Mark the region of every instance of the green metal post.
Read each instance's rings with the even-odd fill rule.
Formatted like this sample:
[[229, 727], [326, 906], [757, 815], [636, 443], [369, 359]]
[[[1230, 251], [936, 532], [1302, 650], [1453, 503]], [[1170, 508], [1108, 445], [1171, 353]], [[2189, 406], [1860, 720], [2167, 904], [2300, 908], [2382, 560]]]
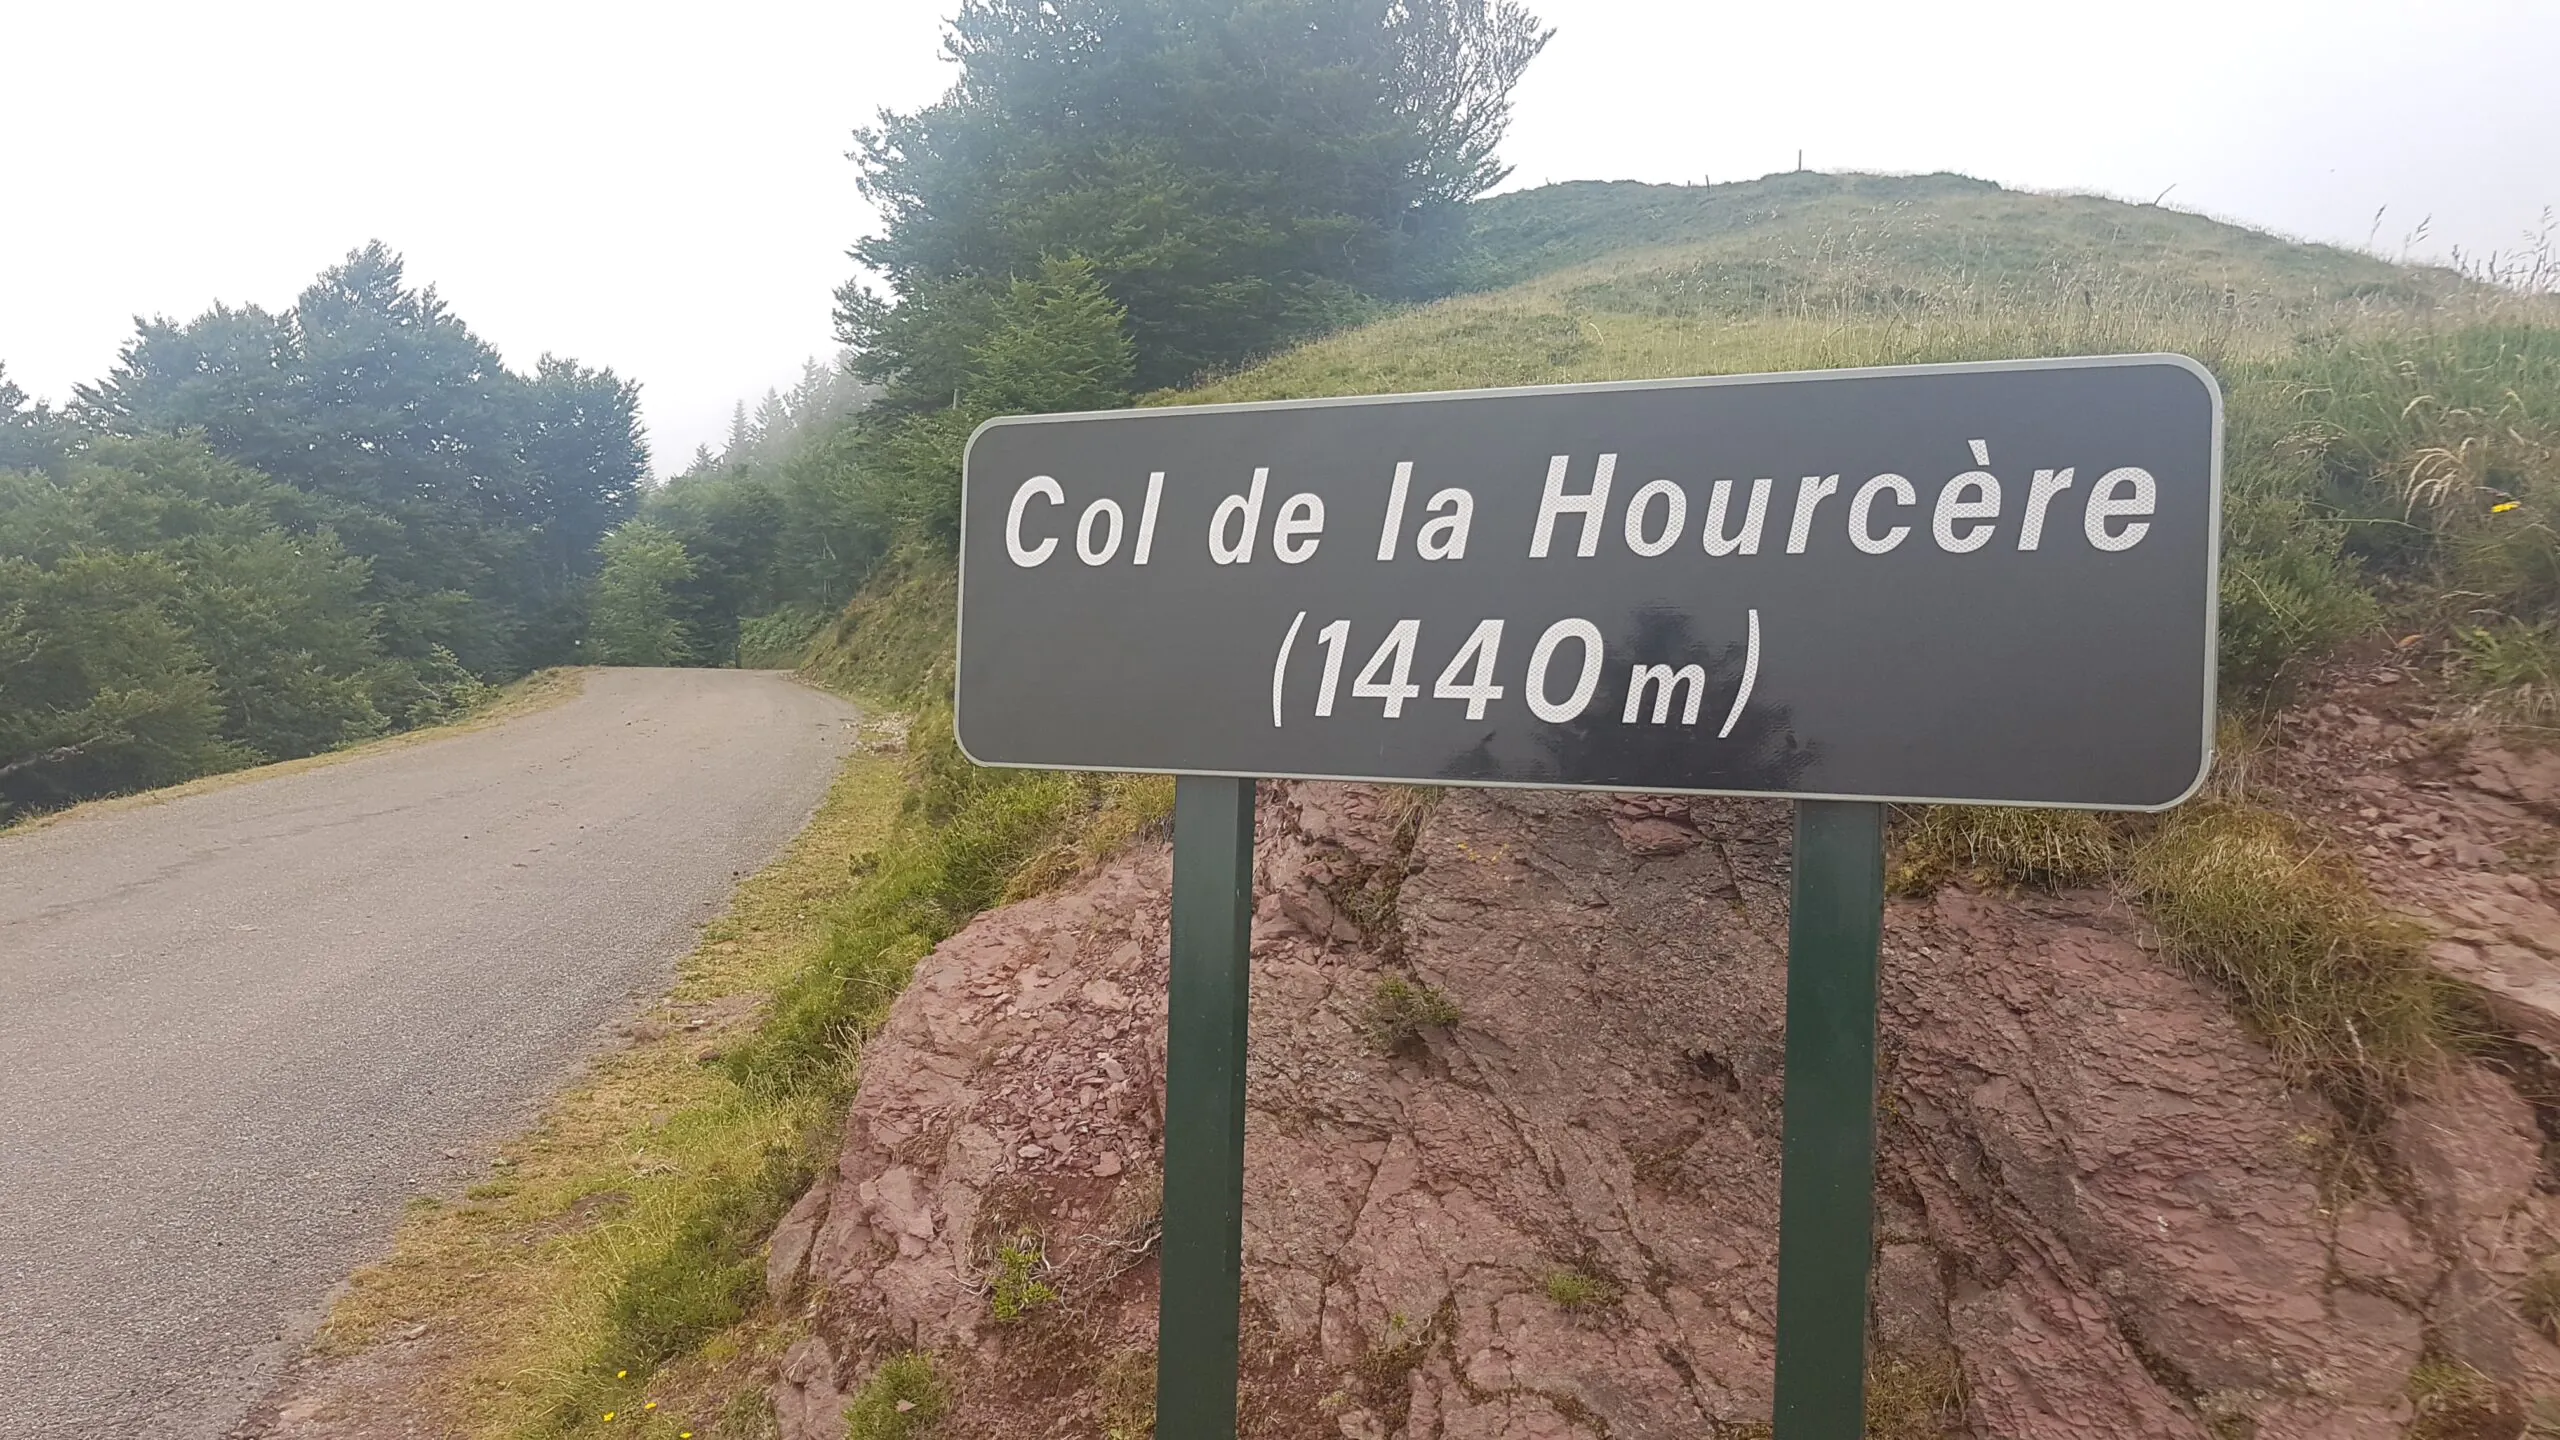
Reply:
[[1883, 805], [1866, 802], [1797, 801], [1791, 902], [1774, 1428], [1776, 1440], [1856, 1440], [1863, 1434], [1866, 1326], [1872, 1237], [1877, 999], [1883, 892]]
[[1236, 1434], [1247, 1028], [1255, 781], [1249, 778], [1179, 777], [1175, 805], [1156, 1426], [1158, 1440], [1232, 1440]]

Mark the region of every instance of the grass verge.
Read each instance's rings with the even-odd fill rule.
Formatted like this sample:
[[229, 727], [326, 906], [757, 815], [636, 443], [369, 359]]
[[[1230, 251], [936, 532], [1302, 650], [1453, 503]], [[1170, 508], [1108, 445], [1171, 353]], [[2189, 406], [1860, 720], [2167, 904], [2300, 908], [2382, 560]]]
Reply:
[[709, 927], [663, 1003], [632, 1027], [635, 1043], [606, 1057], [552, 1104], [534, 1130], [503, 1147], [491, 1178], [454, 1203], [419, 1203], [399, 1231], [391, 1258], [356, 1275], [318, 1337], [323, 1352], [355, 1352], [418, 1323], [452, 1337], [458, 1359], [440, 1392], [457, 1427], [474, 1436], [714, 1433], [671, 1403], [650, 1410], [652, 1369], [746, 1315], [761, 1284], [759, 1247], [771, 1222], [803, 1186], [832, 1131], [833, 1086], [760, 1093], [740, 1086], [716, 1058], [750, 1026], [758, 1003], [824, 944], [860, 883], [847, 858], [885, 844], [896, 829], [905, 776], [899, 758], [865, 751], [849, 758], [809, 825], [780, 859], [742, 885], [726, 915]]
[[586, 667], [557, 667], [541, 670], [495, 689], [489, 698], [454, 720], [380, 737], [312, 755], [206, 775], [158, 789], [88, 801], [0, 825], [0, 836], [27, 832], [82, 817], [156, 805], [248, 783], [309, 771], [364, 757], [433, 742], [487, 728], [561, 704], [581, 694], [590, 670]]
[[902, 730], [915, 738], [903, 758], [867, 750], [851, 757], [807, 829], [781, 859], [742, 886], [728, 915], [709, 929], [664, 1003], [635, 1027], [636, 1044], [605, 1059], [499, 1158], [496, 1177], [453, 1204], [421, 1205], [403, 1227], [391, 1260], [359, 1274], [322, 1333], [322, 1348], [350, 1352], [420, 1322], [457, 1337], [461, 1352], [448, 1394], [455, 1421], [471, 1436], [539, 1437], [755, 1433], [753, 1419], [722, 1420], [726, 1392], [791, 1339], [790, 1322], [762, 1302], [762, 1241], [828, 1158], [868, 1039], [924, 954], [982, 909], [1068, 879], [1170, 815], [1169, 780], [977, 770], [956, 754], [946, 710], [934, 708]]

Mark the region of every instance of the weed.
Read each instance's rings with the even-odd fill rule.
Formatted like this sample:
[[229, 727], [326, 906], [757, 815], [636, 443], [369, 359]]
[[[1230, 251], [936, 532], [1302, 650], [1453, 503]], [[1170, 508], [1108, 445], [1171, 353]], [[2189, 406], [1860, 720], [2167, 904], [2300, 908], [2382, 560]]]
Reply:
[[1371, 1041], [1387, 1053], [1403, 1053], [1417, 1046], [1426, 1029], [1456, 1025], [1463, 1017], [1460, 1008], [1444, 993], [1426, 983], [1391, 973], [1380, 976], [1364, 1013], [1364, 1024]]
[[2488, 1440], [2489, 1436], [2515, 1434], [2512, 1416], [2502, 1416], [2501, 1397], [2494, 1383], [2472, 1367], [2450, 1359], [2432, 1358], [2422, 1361], [2409, 1375], [2404, 1391], [2416, 1413], [2405, 1434], [2407, 1440]]
[[2519, 1313], [2548, 1336], [2560, 1341], [2560, 1256], [2551, 1256], [2538, 1261], [2517, 1289], [2516, 1303]]
[[2317, 847], [2293, 823], [2273, 813], [2219, 800], [2193, 803], [2134, 848], [2129, 866], [2141, 898], [2172, 952], [2185, 965], [2219, 985], [2292, 1076], [2322, 1086], [2352, 1118], [2390, 1101], [2442, 1053], [2451, 1026], [2439, 982], [2425, 962], [2420, 932], [2383, 912], [2344, 859]]
[[1037, 1309], [1055, 1303], [1060, 1297], [1057, 1291], [1038, 1277], [1047, 1266], [1038, 1236], [1025, 1233], [998, 1247], [994, 1269], [988, 1278], [991, 1311], [998, 1322], [1015, 1323]]
[[911, 1351], [883, 1362], [852, 1398], [846, 1409], [846, 1440], [914, 1440], [929, 1433], [949, 1410], [949, 1391], [930, 1355]]
[[2496, 721], [2548, 730], [2560, 725], [2560, 638], [2551, 622], [2533, 625], [2501, 620], [2458, 631], [2451, 669], [2458, 685], [2480, 699], [2483, 709]]
[[1870, 1360], [1867, 1377], [1865, 1433], [1869, 1440], [1940, 1440], [1962, 1416], [1966, 1395], [1962, 1366], [1951, 1352], [1921, 1358], [1897, 1355], [1877, 1355]]
[[1568, 1311], [1594, 1310], [1615, 1304], [1619, 1298], [1619, 1288], [1605, 1279], [1580, 1268], [1562, 1268], [1549, 1273], [1543, 1283], [1545, 1293], [1551, 1302]]
[[1154, 1351], [1128, 1351], [1113, 1356], [1102, 1368], [1099, 1379], [1100, 1413], [1104, 1440], [1149, 1440], [1155, 1429], [1155, 1395], [1157, 1380], [1157, 1359]]
[[2105, 881], [2114, 866], [2114, 840], [2104, 821], [2086, 811], [1997, 807], [1923, 806], [1896, 809], [1888, 887], [1894, 894], [1923, 895], [1954, 879], [1980, 886], [2053, 891]]

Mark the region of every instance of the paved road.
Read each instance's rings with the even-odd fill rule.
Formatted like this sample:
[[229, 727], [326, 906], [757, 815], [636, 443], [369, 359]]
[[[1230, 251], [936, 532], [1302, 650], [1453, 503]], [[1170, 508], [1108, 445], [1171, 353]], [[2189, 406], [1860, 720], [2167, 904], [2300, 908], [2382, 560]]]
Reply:
[[456, 1179], [462, 1162], [439, 1157], [518, 1129], [613, 1018], [659, 987], [742, 872], [761, 867], [806, 819], [851, 740], [849, 706], [775, 675], [729, 671], [599, 671], [571, 702], [494, 728], [157, 805], [81, 817], [0, 841], [0, 1428], [32, 1437], [213, 1437], [239, 1420], [312, 1324], [333, 1283], [382, 1248], [408, 1195]]

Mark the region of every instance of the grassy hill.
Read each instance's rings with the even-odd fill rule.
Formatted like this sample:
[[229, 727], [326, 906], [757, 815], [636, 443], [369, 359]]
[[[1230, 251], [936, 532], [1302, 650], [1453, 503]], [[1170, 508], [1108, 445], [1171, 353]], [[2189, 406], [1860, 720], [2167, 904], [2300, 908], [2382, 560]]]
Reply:
[[2186, 212], [2097, 198], [2016, 191], [1961, 175], [1881, 176], [1796, 172], [1719, 185], [1658, 185], [1636, 182], [1574, 181], [1491, 197], [1474, 208], [1475, 275], [1484, 289], [1504, 287], [1609, 256], [1652, 250], [1799, 242], [1808, 236], [1886, 243], [1906, 259], [1948, 276], [2072, 268], [2143, 272], [2197, 282], [2376, 291], [2414, 283], [2430, 291], [2447, 277], [2330, 246], [2302, 244]]
[[[1478, 275], [1490, 288], [1405, 310], [1146, 404], [1177, 404], [2067, 354], [2170, 350], [2195, 355], [2222, 377], [2230, 403], [2224, 637], [2229, 706], [2279, 693], [2285, 676], [2361, 634], [2423, 632], [2453, 674], [2511, 717], [2541, 721], [2560, 709], [2560, 542], [2560, 297], [2520, 295], [2455, 273], [2279, 237], [2160, 206], [2016, 191], [1957, 175], [1894, 177], [1794, 173], [1714, 187], [1571, 181], [1482, 201], [1477, 221]], [[815, 644], [810, 666], [833, 681], [886, 694], [933, 690], [950, 623], [948, 562], [893, 564]]]
[[1955, 176], [1897, 178], [1789, 174], [1730, 186], [1685, 187], [1573, 182], [1486, 201], [1480, 232], [1487, 270], [1530, 278], [1393, 315], [1191, 390], [1150, 397], [1166, 404], [2164, 349], [2195, 355], [2222, 377], [2230, 402], [2226, 521], [2225, 673], [2238, 703], [2275, 692], [2288, 672], [2383, 623], [2427, 632], [2452, 667], [2521, 714], [2548, 709], [2551, 622], [2560, 617], [2560, 462], [2560, 301], [2146, 205], [2018, 192]]

